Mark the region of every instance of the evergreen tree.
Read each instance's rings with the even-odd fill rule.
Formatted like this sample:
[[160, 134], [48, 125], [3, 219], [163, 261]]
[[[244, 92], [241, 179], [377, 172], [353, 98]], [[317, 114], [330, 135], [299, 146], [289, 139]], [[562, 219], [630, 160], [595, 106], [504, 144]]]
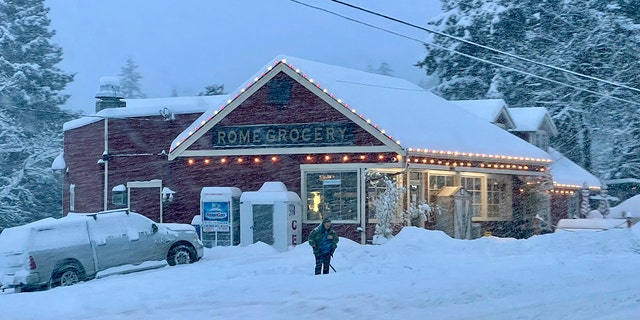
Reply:
[[146, 98], [146, 95], [142, 92], [141, 87], [140, 81], [142, 80], [142, 75], [138, 71], [138, 66], [133, 59], [129, 57], [126, 62], [125, 66], [121, 67], [121, 71], [119, 75], [120, 81], [120, 88], [125, 98], [129, 99], [133, 99]]
[[375, 227], [374, 242], [381, 243], [385, 239], [389, 239], [393, 237], [392, 233], [393, 219], [397, 216], [398, 204], [404, 191], [404, 187], [398, 187], [395, 181], [392, 180], [384, 174], [382, 178], [384, 182], [386, 189], [374, 199], [375, 210], [378, 221]]
[[44, 7], [44, 0], [0, 0], [0, 162], [0, 229], [25, 223], [51, 216], [61, 216], [61, 182], [50, 169], [54, 158], [62, 151], [62, 123], [77, 116], [61, 109], [68, 97], [60, 93], [74, 76], [63, 72], [55, 66], [62, 60], [62, 50], [50, 42], [55, 32], [49, 30], [50, 21], [47, 17], [48, 9]]
[[207, 96], [220, 95], [225, 94], [224, 89], [224, 85], [222, 85], [213, 84], [205, 87], [205, 91], [198, 94], [198, 96]]
[[[443, 0], [443, 8], [445, 13], [432, 23], [439, 31], [508, 53], [546, 64], [556, 66], [579, 73], [633, 87], [640, 87], [640, 79], [636, 70], [640, 69], [640, 61], [633, 55], [639, 51], [640, 39], [637, 35], [639, 16], [637, 9], [626, 0], [603, 1], [595, 0], [542, 1], [532, 0], [507, 1], [499, 0]], [[609, 156], [614, 145], [612, 131], [620, 121], [626, 122], [633, 112], [630, 105], [605, 97], [609, 95], [628, 100], [637, 100], [638, 94], [631, 91], [530, 62], [517, 59], [447, 37], [436, 35], [433, 42], [442, 48], [427, 46], [428, 54], [420, 64], [429, 74], [436, 74], [441, 80], [433, 90], [447, 99], [480, 99], [500, 96], [511, 106], [542, 106], [547, 108], [558, 125], [560, 134], [551, 141], [556, 149], [587, 169], [593, 169], [600, 175], [611, 163]], [[526, 71], [526, 75], [458, 54], [454, 51]], [[544, 77], [570, 86], [543, 80], [536, 76]], [[581, 88], [602, 94], [597, 95], [575, 88]]]
[[50, 22], [47, 16], [49, 9], [44, 7], [44, 0], [0, 0], [0, 106], [13, 115], [16, 121], [32, 132], [38, 132], [41, 125], [55, 125], [65, 113], [58, 107], [65, 103], [69, 96], [59, 93], [73, 80], [73, 76], [63, 72], [55, 66], [62, 60], [62, 51], [60, 47], [51, 43], [50, 40], [56, 32], [49, 30]]

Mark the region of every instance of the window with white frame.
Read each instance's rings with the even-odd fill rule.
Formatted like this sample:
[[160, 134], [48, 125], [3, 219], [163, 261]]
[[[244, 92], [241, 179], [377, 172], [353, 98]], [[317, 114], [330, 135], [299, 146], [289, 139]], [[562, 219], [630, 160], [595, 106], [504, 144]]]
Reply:
[[358, 215], [358, 172], [354, 170], [352, 171], [338, 171], [326, 170], [328, 171], [312, 172], [307, 171], [303, 174], [304, 179], [306, 198], [306, 211], [305, 220], [309, 221], [320, 220], [326, 217], [340, 221], [357, 221]]
[[499, 175], [476, 173], [459, 173], [459, 181], [457, 183], [456, 174], [447, 172], [431, 171], [428, 175], [429, 186], [428, 193], [429, 203], [433, 204], [436, 203], [436, 196], [443, 186], [460, 186], [466, 190], [471, 195], [472, 215], [474, 221], [493, 221], [510, 220], [512, 216], [512, 180], [510, 176], [506, 175]]
[[487, 180], [487, 211], [486, 218], [491, 219], [510, 219], [512, 210], [512, 184], [509, 176], [496, 176], [490, 176]]
[[456, 174], [450, 173], [429, 173], [429, 177], [428, 194], [429, 204], [436, 204], [437, 200], [437, 195], [441, 188], [447, 186], [455, 186], [454, 179]]

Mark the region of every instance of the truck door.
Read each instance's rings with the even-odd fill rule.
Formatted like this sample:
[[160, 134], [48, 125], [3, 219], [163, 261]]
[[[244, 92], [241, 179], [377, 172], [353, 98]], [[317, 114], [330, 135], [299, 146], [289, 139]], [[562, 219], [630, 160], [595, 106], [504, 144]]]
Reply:
[[98, 214], [97, 219], [90, 224], [91, 239], [95, 242], [97, 263], [99, 271], [118, 266], [130, 263], [129, 252], [129, 240], [127, 232], [125, 217], [126, 213], [122, 212], [105, 214]]

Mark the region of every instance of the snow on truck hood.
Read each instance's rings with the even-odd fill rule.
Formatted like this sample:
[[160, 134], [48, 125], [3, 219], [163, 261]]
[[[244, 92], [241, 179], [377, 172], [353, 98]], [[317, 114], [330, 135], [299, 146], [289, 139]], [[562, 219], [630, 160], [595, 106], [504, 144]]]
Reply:
[[169, 230], [174, 231], [191, 231], [196, 232], [195, 227], [192, 226], [187, 224], [171, 223], [160, 223], [157, 225], [164, 227]]

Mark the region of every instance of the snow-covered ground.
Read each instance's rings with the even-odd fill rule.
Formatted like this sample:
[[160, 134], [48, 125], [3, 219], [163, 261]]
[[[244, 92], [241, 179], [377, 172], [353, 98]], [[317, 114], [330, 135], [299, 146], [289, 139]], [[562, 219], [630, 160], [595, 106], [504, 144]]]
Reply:
[[33, 293], [0, 293], [0, 314], [3, 319], [66, 319], [153, 319], [480, 319], [636, 319], [640, 313], [640, 226], [632, 229], [577, 233], [568, 232], [536, 236], [526, 240], [505, 239], [490, 237], [473, 240], [454, 240], [439, 232], [409, 227], [404, 229], [392, 240], [382, 245], [360, 245], [342, 237], [331, 265], [338, 271], [322, 276], [313, 276], [314, 261], [310, 246], [306, 243], [281, 254], [269, 246], [259, 243], [246, 247], [206, 248], [204, 259], [196, 264], [161, 268], [126, 274], [113, 274], [74, 286]]

